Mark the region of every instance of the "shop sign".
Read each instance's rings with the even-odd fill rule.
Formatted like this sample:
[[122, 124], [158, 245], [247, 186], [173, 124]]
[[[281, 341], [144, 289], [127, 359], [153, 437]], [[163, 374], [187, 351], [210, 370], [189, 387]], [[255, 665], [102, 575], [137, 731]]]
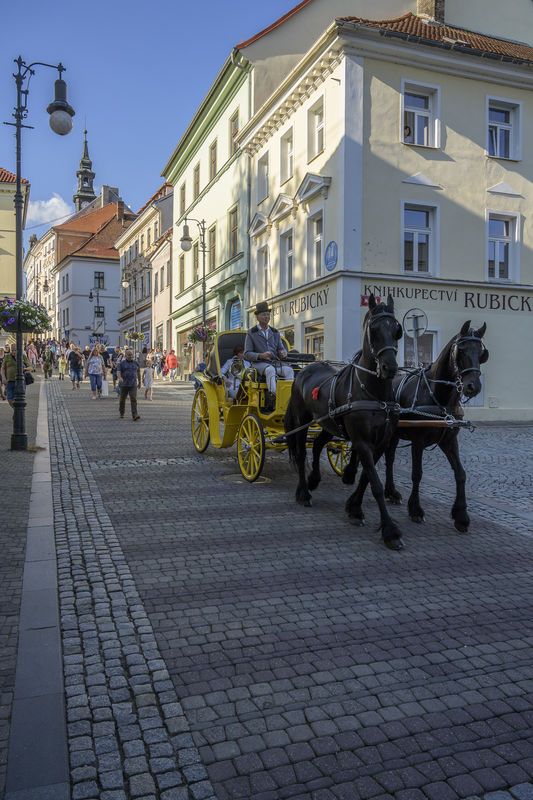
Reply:
[[464, 309], [524, 312], [533, 312], [533, 295], [515, 294], [507, 294], [500, 292], [468, 291], [461, 289], [444, 289], [408, 286], [363, 284], [365, 295], [373, 294], [386, 297], [390, 294], [395, 299], [400, 299], [457, 303]]
[[331, 241], [327, 246], [325, 252], [325, 266], [328, 271], [333, 271], [337, 265], [338, 259], [338, 247], [336, 241]]
[[241, 326], [241, 304], [240, 300], [232, 302], [230, 309], [230, 330], [239, 329]]
[[273, 317], [284, 315], [293, 317], [308, 310], [313, 310], [321, 308], [328, 305], [329, 285], [323, 289], [312, 292], [292, 300], [290, 300], [273, 307]]

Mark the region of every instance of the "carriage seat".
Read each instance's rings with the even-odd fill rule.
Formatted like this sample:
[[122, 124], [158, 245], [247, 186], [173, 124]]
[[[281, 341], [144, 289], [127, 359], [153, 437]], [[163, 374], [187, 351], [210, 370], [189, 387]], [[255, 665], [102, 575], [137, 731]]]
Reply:
[[[246, 335], [246, 331], [229, 331], [221, 334], [217, 337], [216, 349], [218, 349], [219, 363], [221, 368], [227, 360], [233, 356], [234, 349], [237, 345], [244, 347]], [[213, 347], [210, 354], [206, 371], [209, 376], [213, 378], [221, 377], [217, 364], [215, 347]]]

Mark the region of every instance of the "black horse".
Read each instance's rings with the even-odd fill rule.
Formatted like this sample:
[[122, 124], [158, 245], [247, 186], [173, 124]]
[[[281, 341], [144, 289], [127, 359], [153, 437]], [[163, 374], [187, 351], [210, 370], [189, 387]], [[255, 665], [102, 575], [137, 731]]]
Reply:
[[[479, 330], [472, 329], [468, 320], [458, 333], [447, 343], [434, 363], [424, 369], [416, 370], [394, 381], [395, 398], [403, 409], [409, 409], [410, 413], [403, 413], [401, 419], [414, 421], [414, 427], [397, 427], [385, 451], [386, 469], [385, 498], [395, 504], [401, 503], [402, 497], [394, 485], [393, 468], [396, 450], [400, 438], [411, 441], [412, 459], [412, 490], [408, 502], [408, 513], [414, 522], [420, 523], [424, 521], [424, 511], [420, 504], [419, 487], [422, 476], [422, 461], [424, 449], [433, 445], [438, 446], [446, 457], [455, 475], [456, 487], [456, 497], [451, 512], [455, 527], [460, 532], [467, 532], [470, 522], [467, 510], [465, 490], [466, 475], [459, 456], [458, 438], [459, 427], [426, 427], [424, 421], [429, 423], [431, 418], [451, 416], [461, 420], [464, 414], [460, 401], [462, 395], [470, 399], [481, 391], [480, 366], [488, 360], [489, 354], [482, 341], [486, 328], [485, 322]], [[354, 505], [360, 508], [367, 483], [366, 475], [362, 474], [355, 495]]]
[[[374, 463], [382, 454], [394, 430], [397, 405], [394, 401], [392, 380], [398, 369], [396, 358], [398, 340], [402, 335], [402, 327], [395, 318], [393, 300], [389, 297], [386, 305], [376, 303], [374, 296], [370, 295], [368, 312], [364, 321], [361, 350], [350, 363], [338, 371], [327, 362], [317, 362], [310, 365], [296, 375], [285, 417], [285, 427], [290, 459], [298, 467], [299, 481], [296, 491], [296, 501], [307, 506], [311, 505], [310, 489], [316, 488], [320, 479], [318, 463], [323, 446], [333, 438], [340, 436], [349, 440], [369, 479], [374, 496], [379, 506], [383, 540], [389, 548], [397, 550], [403, 547], [400, 530], [388, 513], [382, 485], [375, 468]], [[319, 422], [323, 430], [313, 443], [313, 469], [308, 482], [305, 475], [307, 428], [312, 421]], [[361, 524], [359, 515], [353, 510], [353, 494], [345, 504], [351, 522]]]

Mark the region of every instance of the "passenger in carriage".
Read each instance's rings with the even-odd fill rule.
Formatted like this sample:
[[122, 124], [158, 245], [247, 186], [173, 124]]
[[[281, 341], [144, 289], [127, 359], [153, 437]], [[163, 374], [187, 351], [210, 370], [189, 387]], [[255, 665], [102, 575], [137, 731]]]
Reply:
[[280, 359], [286, 358], [287, 352], [283, 346], [279, 331], [269, 325], [271, 311], [266, 301], [256, 304], [255, 315], [259, 323], [249, 329], [246, 336], [244, 351], [245, 358], [252, 362], [259, 375], [265, 376], [269, 393], [269, 405], [273, 411], [275, 405], [276, 385], [276, 379], [294, 380], [294, 372], [291, 367], [280, 363]]
[[244, 359], [244, 348], [238, 344], [233, 351], [233, 356], [228, 359], [221, 368], [221, 375], [223, 379], [228, 398], [236, 400], [241, 381], [241, 377], [243, 370], [251, 366], [250, 362]]

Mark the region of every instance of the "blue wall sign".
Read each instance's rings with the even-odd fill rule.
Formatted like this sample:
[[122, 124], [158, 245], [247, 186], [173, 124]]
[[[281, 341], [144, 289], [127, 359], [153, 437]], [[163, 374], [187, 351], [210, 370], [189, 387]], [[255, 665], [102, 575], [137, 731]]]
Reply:
[[240, 300], [236, 300], [231, 304], [230, 309], [230, 330], [241, 328], [241, 304]]
[[325, 265], [327, 270], [330, 271], [334, 270], [337, 264], [338, 258], [338, 246], [335, 241], [331, 241], [327, 246], [325, 253]]

